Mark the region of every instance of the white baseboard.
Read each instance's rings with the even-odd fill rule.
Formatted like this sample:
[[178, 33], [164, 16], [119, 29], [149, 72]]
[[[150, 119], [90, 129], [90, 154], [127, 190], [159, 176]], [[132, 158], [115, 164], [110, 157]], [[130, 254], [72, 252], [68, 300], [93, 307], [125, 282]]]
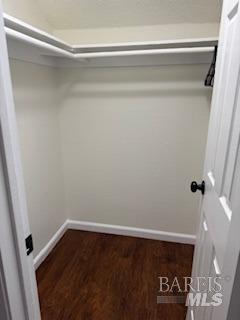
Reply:
[[118, 235], [138, 237], [143, 238], [157, 240], [172, 242], [188, 244], [195, 244], [196, 236], [188, 234], [176, 233], [162, 231], [150, 229], [145, 229], [125, 226], [113, 225], [98, 223], [88, 222], [84, 221], [68, 220], [68, 229], [97, 232], [102, 233], [113, 234]]
[[97, 232], [118, 235], [129, 236], [142, 238], [149, 239], [165, 241], [178, 243], [189, 244], [195, 244], [196, 236], [187, 234], [177, 233], [168, 232], [150, 229], [146, 229], [131, 227], [98, 223], [88, 222], [84, 221], [70, 220], [66, 220], [47, 244], [34, 259], [34, 265], [35, 271], [46, 258], [53, 249], [57, 243], [68, 229]]
[[47, 244], [39, 253], [34, 259], [34, 263], [35, 271], [40, 265], [46, 258], [53, 249], [64, 234], [68, 228], [68, 221], [67, 219], [64, 223], [58, 230], [50, 240]]

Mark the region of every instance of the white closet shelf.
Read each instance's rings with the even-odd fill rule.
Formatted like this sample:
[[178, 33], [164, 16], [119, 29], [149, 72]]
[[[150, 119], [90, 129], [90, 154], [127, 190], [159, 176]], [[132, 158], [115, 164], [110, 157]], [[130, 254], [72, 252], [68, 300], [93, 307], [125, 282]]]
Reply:
[[180, 40], [145, 42], [123, 43], [88, 45], [71, 45], [51, 35], [28, 24], [6, 14], [4, 14], [5, 31], [7, 36], [9, 55], [11, 58], [40, 64], [55, 65], [60, 67], [83, 66], [87, 67], [122, 66], [153, 65], [180, 64], [210, 63], [212, 59], [212, 54], [218, 42], [217, 38], [188, 39]]

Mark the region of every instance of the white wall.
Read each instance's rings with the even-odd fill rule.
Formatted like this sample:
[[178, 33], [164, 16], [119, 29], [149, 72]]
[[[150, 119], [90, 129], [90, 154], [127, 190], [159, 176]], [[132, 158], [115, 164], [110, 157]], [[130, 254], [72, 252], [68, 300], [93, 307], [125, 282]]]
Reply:
[[189, 188], [192, 179], [201, 180], [207, 131], [211, 90], [204, 88], [203, 82], [209, 65], [184, 66], [147, 67], [135, 68], [64, 69], [59, 71], [60, 91], [59, 101], [61, 110], [60, 118], [66, 204], [66, 215], [72, 219], [161, 230], [166, 231], [195, 234], [196, 221], [199, 197], [190, 193]]
[[67, 218], [102, 223], [155, 229], [165, 231], [194, 234], [198, 209], [198, 195], [190, 194], [189, 185], [192, 179], [201, 180], [207, 130], [211, 90], [204, 88], [203, 82], [208, 66], [199, 65], [123, 68], [75, 69], [58, 69], [21, 62], [11, 61], [11, 66], [23, 164], [30, 224], [34, 239], [35, 248], [34, 255], [37, 255]]
[[36, 65], [12, 60], [11, 65], [17, 120], [19, 128], [20, 142], [26, 188], [28, 208], [31, 229], [33, 234], [35, 250], [34, 255], [38, 254], [40, 250], [44, 247], [66, 219], [64, 207], [63, 192], [63, 180], [60, 153], [60, 140], [58, 114], [59, 114], [59, 108], [57, 104], [57, 85], [56, 71], [54, 68]]

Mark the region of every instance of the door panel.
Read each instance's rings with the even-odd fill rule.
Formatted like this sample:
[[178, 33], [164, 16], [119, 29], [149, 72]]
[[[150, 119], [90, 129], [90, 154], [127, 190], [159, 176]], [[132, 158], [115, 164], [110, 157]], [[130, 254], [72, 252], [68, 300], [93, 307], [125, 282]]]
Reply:
[[[233, 218], [240, 213], [235, 208], [240, 207], [240, 196], [238, 201], [239, 206], [236, 203], [234, 180], [239, 173], [240, 168], [238, 162], [240, 135], [240, 101], [239, 97], [240, 69], [240, 18], [238, 1], [226, 0], [224, 3], [221, 26], [215, 84], [213, 92], [212, 107], [210, 121], [204, 173], [204, 178], [206, 189], [202, 200], [200, 212], [201, 216], [194, 257], [194, 264], [192, 273], [193, 278], [201, 276], [206, 277], [213, 277], [217, 276], [234, 278], [234, 264], [232, 269], [231, 274], [226, 274], [226, 266], [230, 264], [229, 255], [229, 243], [232, 236], [233, 224]], [[228, 310], [219, 307], [209, 306], [201, 306], [199, 307], [189, 307], [188, 312], [187, 319], [191, 319], [204, 320], [208, 319], [215, 320], [223, 320], [227, 319]], [[224, 296], [224, 305], [227, 306], [231, 296], [230, 289]], [[236, 263], [234, 257], [230, 257], [232, 263]], [[236, 235], [240, 232], [235, 230]], [[221, 314], [217, 309], [221, 310]]]

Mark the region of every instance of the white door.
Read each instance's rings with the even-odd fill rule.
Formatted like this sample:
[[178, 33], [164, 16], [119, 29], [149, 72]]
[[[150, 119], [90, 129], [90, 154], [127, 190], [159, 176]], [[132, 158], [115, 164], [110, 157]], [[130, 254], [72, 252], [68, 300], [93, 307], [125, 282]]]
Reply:
[[240, 76], [239, 70], [240, 64], [240, 10], [238, 0], [225, 0], [223, 8], [216, 71], [208, 138], [204, 172], [205, 193], [202, 199], [200, 224], [196, 244], [192, 274], [196, 290], [196, 277], [212, 277], [219, 276], [224, 279], [218, 282], [223, 286], [223, 303], [219, 306], [188, 307], [187, 319], [204, 320], [223, 320], [228, 319], [228, 308], [231, 298], [231, 293], [238, 260], [240, 245], [240, 134], [240, 100], [239, 96]]
[[[30, 234], [27, 211], [26, 201], [19, 149], [19, 145], [17, 139], [17, 129], [13, 98], [5, 33], [4, 28], [2, 12], [1, 0], [0, 1], [0, 99], [0, 174], [2, 169], [4, 177], [0, 176], [1, 180], [0, 189], [1, 210], [0, 215], [1, 220], [0, 227], [0, 269], [1, 283], [5, 283], [4, 288], [4, 294], [8, 301], [9, 311], [11, 315], [11, 319], [24, 320], [40, 320], [40, 315], [37, 288], [32, 254], [27, 255], [25, 243], [25, 240]], [[3, 285], [1, 287], [3, 292]]]

